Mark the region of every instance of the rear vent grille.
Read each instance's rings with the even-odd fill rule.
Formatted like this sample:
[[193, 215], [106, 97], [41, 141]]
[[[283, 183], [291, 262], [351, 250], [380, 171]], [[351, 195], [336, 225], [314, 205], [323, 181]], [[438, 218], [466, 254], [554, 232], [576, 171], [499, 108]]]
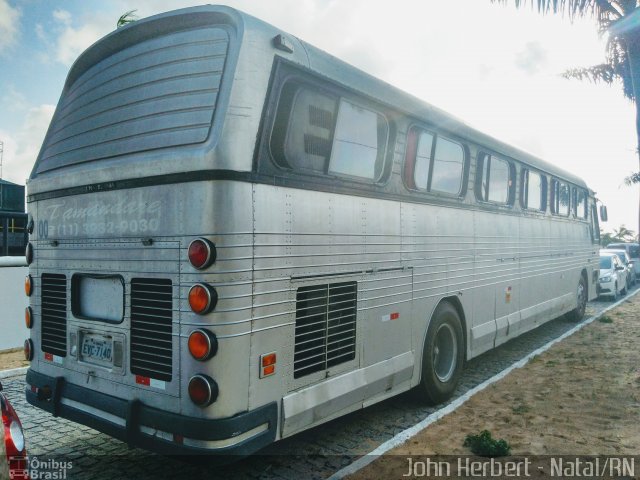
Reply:
[[301, 287], [297, 290], [296, 305], [295, 348], [294, 361], [294, 378], [298, 378], [315, 372], [322, 371], [332, 366], [355, 359], [357, 295], [357, 282], [346, 282], [346, 283], [330, 284]]
[[42, 351], [62, 357], [66, 357], [67, 345], [67, 288], [65, 275], [57, 274], [42, 274], [41, 279], [41, 321]]
[[131, 373], [165, 381], [172, 381], [172, 360], [173, 356], [172, 341], [172, 285], [169, 279], [150, 279], [139, 278], [131, 280]]

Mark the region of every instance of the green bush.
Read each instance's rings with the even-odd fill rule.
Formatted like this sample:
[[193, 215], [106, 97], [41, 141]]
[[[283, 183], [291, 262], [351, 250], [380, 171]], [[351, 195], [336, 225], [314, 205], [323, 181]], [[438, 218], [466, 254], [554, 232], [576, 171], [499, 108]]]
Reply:
[[497, 440], [494, 439], [488, 430], [484, 430], [478, 435], [468, 435], [464, 442], [464, 447], [469, 447], [474, 454], [486, 457], [493, 457], [506, 456], [510, 455], [511, 449], [510, 445], [503, 439]]

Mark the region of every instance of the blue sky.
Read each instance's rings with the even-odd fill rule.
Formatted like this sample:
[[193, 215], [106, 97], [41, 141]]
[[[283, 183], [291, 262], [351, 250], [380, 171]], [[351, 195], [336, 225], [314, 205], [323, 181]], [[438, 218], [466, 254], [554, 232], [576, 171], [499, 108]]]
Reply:
[[[622, 97], [620, 85], [612, 87], [562, 79], [559, 75], [568, 68], [601, 63], [604, 55], [604, 40], [598, 37], [593, 20], [574, 23], [553, 15], [543, 17], [528, 9], [521, 10], [492, 4], [489, 0], [303, 0], [228, 0], [227, 4], [239, 8], [309, 42], [406, 91], [453, 114], [481, 130], [582, 176], [609, 207], [610, 223], [603, 225], [609, 230], [623, 223], [637, 231], [638, 190], [621, 185], [623, 177], [638, 168], [633, 105]], [[4, 142], [3, 179], [21, 183], [28, 177], [71, 64], [86, 47], [115, 28], [116, 19], [127, 10], [136, 9], [139, 18], [196, 3], [182, 0], [112, 0], [108, 2], [93, 0], [0, 0], [0, 141]]]

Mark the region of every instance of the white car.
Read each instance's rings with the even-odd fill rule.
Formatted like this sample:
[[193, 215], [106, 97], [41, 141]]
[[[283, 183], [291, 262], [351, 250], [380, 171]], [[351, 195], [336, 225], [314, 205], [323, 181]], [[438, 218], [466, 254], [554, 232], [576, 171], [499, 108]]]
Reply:
[[636, 243], [611, 243], [607, 245], [606, 249], [624, 249], [628, 255], [634, 263], [634, 269], [636, 278], [640, 278], [640, 244]]
[[613, 253], [600, 253], [600, 260], [599, 296], [611, 296], [613, 301], [617, 300], [618, 296], [626, 294], [626, 267], [620, 261], [617, 255]]
[[599, 253], [613, 253], [617, 255], [622, 264], [626, 266], [627, 270], [627, 280], [626, 284], [628, 290], [633, 286], [635, 286], [636, 282], [635, 267], [634, 263], [628, 254], [625, 249], [611, 248], [601, 249]]

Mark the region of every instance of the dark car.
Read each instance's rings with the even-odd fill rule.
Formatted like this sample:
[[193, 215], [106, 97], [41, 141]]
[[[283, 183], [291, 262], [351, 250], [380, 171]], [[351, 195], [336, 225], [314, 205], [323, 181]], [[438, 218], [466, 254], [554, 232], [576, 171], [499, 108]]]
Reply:
[[2, 416], [3, 436], [3, 441], [0, 439], [0, 480], [8, 479], [15, 480], [29, 478], [28, 472], [27, 451], [26, 453], [25, 439], [22, 426], [17, 414], [4, 393], [2, 393], [2, 385], [0, 382], [0, 408]]

